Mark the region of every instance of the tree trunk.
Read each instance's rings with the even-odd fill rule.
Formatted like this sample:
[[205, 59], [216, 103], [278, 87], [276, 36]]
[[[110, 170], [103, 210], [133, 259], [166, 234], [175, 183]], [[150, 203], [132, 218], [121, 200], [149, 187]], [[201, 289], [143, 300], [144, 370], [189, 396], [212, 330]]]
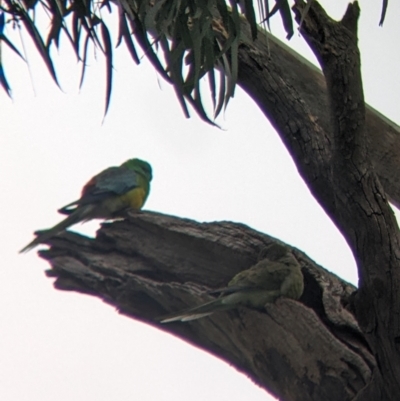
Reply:
[[[360, 290], [354, 298], [356, 316], [379, 364], [379, 369], [375, 369], [372, 381], [363, 392], [362, 400], [397, 399], [400, 389], [400, 354], [397, 344], [400, 337], [400, 297], [397, 290], [400, 284], [399, 246], [398, 229], [394, 216], [388, 205], [384, 191], [372, 165], [371, 149], [379, 133], [371, 135], [372, 131], [368, 129], [368, 114], [365, 110], [361, 77], [359, 52], [357, 46], [357, 24], [359, 13], [358, 3], [349, 6], [341, 22], [332, 21], [315, 0], [303, 21], [301, 32], [321, 64], [327, 84], [324, 109], [327, 113], [327, 119], [317, 114], [322, 109], [295, 87], [297, 83], [311, 81], [291, 77], [282, 73], [281, 66], [273, 56], [269, 61], [256, 45], [249, 42], [242, 45], [239, 52], [241, 63], [240, 75], [243, 85], [264, 111], [288, 148], [301, 174], [315, 197], [336, 224], [346, 239], [356, 259], [360, 280]], [[306, 6], [302, 0], [297, 0], [294, 10], [299, 23]], [[251, 72], [257, 67], [259, 72], [256, 82]]]
[[[227, 361], [274, 395], [284, 400], [364, 400], [397, 400], [400, 389], [400, 353], [398, 347], [400, 336], [400, 251], [397, 225], [385, 197], [385, 192], [394, 204], [400, 206], [400, 186], [395, 175], [400, 148], [399, 129], [364, 104], [357, 39], [358, 3], [351, 4], [341, 22], [332, 21], [315, 0], [303, 22], [301, 32], [320, 61], [327, 84], [321, 74], [273, 40], [267, 45], [261, 34], [255, 42], [244, 39], [239, 48], [239, 84], [248, 92], [277, 130], [313, 194], [344, 235], [356, 258], [360, 280], [359, 291], [315, 264], [298, 250], [292, 250], [300, 262], [305, 279], [305, 291], [299, 302], [282, 298], [262, 312], [244, 308], [188, 323], [159, 324], [155, 318], [212, 299], [206, 291], [225, 286], [232, 276], [256, 263], [259, 252], [274, 239], [238, 224], [228, 223], [201, 224], [153, 213], [129, 213], [125, 220], [103, 225], [95, 241], [68, 232], [51, 240], [51, 250], [40, 254], [51, 263], [50, 276], [57, 276], [56, 287], [95, 295], [114, 305], [123, 313], [173, 333]], [[294, 7], [298, 21], [306, 4], [299, 0]]]

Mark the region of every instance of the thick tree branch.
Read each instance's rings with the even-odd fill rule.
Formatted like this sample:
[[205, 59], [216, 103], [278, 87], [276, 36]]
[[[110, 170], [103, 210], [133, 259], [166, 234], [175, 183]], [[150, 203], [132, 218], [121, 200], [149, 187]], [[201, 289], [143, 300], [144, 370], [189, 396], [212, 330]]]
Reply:
[[[400, 284], [400, 264], [394, 253], [399, 252], [398, 228], [393, 213], [387, 203], [383, 189], [373, 169], [367, 149], [365, 126], [365, 113], [359, 50], [357, 46], [357, 22], [360, 10], [357, 1], [349, 5], [342, 21], [336, 22], [330, 19], [318, 3], [314, 2], [302, 25], [301, 32], [316, 55], [326, 78], [332, 118], [333, 135], [332, 154], [332, 186], [335, 196], [335, 204], [332, 216], [347, 240], [357, 260], [360, 282], [360, 291], [356, 299], [356, 315], [379, 361], [379, 369], [374, 372], [382, 381], [382, 393], [386, 393], [386, 399], [396, 399], [400, 391], [400, 353], [395, 340], [400, 337], [400, 297], [397, 290]], [[294, 7], [299, 21], [306, 4], [301, 0], [297, 0]]]
[[[271, 42], [271, 58], [268, 57], [268, 50], [261, 38], [254, 43], [245, 40], [239, 48], [239, 82], [256, 102], [274, 126], [292, 155], [301, 174], [316, 197], [346, 237], [355, 255], [359, 267], [361, 287], [355, 302], [358, 318], [380, 362], [382, 369], [363, 393], [363, 399], [377, 400], [376, 395], [389, 399], [399, 393], [400, 362], [397, 346], [400, 328], [399, 315], [400, 301], [397, 289], [400, 283], [398, 260], [398, 229], [393, 214], [388, 207], [384, 192], [370, 165], [372, 160], [384, 184], [388, 185], [388, 173], [379, 169], [384, 156], [377, 157], [376, 149], [381, 146], [390, 146], [390, 140], [384, 139], [387, 143], [379, 143], [380, 132], [373, 128], [373, 112], [365, 113], [356, 36], [357, 6], [350, 6], [343, 20], [337, 23], [331, 20], [315, 1], [303, 23], [303, 31], [321, 63], [328, 81], [329, 92], [324, 94], [320, 76], [306, 68], [289, 68], [282, 51]], [[297, 1], [298, 20], [305, 3]], [[388, 372], [383, 380], [379, 375], [384, 372]]]
[[[285, 87], [295, 91], [297, 97], [305, 103], [307, 109], [325, 132], [326, 137], [330, 140], [333, 133], [326, 84], [324, 77], [318, 69], [312, 65], [308, 61], [268, 33], [268, 42], [264, 31], [260, 32], [256, 41], [252, 41], [248, 23], [242, 18], [242, 28], [244, 43], [239, 50], [239, 71], [238, 84], [247, 92], [278, 131], [281, 127], [275, 123], [277, 109], [276, 98], [271, 98], [271, 87], [274, 87], [275, 75], [284, 84], [279, 87], [282, 102], [286, 102], [286, 92]], [[400, 208], [400, 177], [396, 172], [400, 163], [400, 128], [395, 124], [387, 119], [367, 104], [365, 131], [370, 159], [391, 203]], [[266, 72], [266, 69], [275, 70], [274, 74]]]
[[55, 284], [57, 288], [82, 292], [98, 296], [116, 307], [123, 313], [174, 334], [191, 343], [210, 352], [231, 364], [282, 400], [325, 400], [340, 401], [351, 400], [370, 381], [375, 362], [355, 319], [346, 307], [355, 288], [318, 266], [300, 251], [293, 249], [294, 254], [301, 264], [305, 280], [305, 291], [299, 302], [282, 298], [262, 312], [245, 308], [216, 314], [211, 317], [192, 322], [161, 325], [154, 319], [158, 316], [201, 303], [211, 298], [205, 291], [225, 285], [233, 275], [255, 263], [261, 250], [275, 240], [243, 225], [225, 222], [201, 224], [154, 213], [129, 213], [125, 220], [103, 225], [95, 241], [69, 232], [52, 240], [52, 250], [40, 253], [53, 266], [48, 274], [57, 278]]

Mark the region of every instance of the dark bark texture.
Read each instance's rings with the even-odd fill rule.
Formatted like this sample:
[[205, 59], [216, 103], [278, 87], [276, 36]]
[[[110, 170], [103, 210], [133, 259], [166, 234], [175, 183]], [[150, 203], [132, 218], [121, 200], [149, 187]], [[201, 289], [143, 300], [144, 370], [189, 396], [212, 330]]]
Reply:
[[[397, 289], [400, 283], [398, 255], [399, 249], [397, 224], [389, 207], [382, 184], [387, 185], [386, 173], [381, 170], [372, 150], [380, 148], [376, 139], [380, 132], [373, 132], [368, 125], [371, 114], [365, 111], [357, 39], [358, 2], [349, 6], [341, 22], [331, 20], [317, 2], [314, 2], [303, 22], [301, 32], [321, 64], [327, 88], [325, 95], [318, 99], [323, 108], [317, 105], [314, 97], [297, 83], [305, 81], [292, 69], [293, 78], [273, 56], [270, 60], [258, 44], [244, 43], [240, 50], [240, 77], [242, 85], [257, 102], [277, 130], [292, 156], [300, 172], [313, 194], [339, 228], [349, 244], [357, 261], [360, 280], [360, 290], [354, 298], [354, 308], [359, 322], [379, 363], [379, 369], [375, 369], [373, 379], [364, 391], [361, 399], [396, 399], [400, 390], [400, 357], [398, 343], [400, 326], [399, 313], [400, 301]], [[297, 1], [294, 10], [299, 22], [305, 8], [304, 1]], [[250, 71], [257, 65], [260, 72], [256, 80]], [[391, 189], [385, 188], [387, 194]]]
[[[299, 302], [282, 298], [262, 312], [243, 308], [187, 323], [159, 324], [155, 318], [212, 299], [207, 291], [224, 286], [236, 273], [253, 265], [265, 246], [276, 240], [242, 225], [225, 222], [204, 224], [148, 212], [128, 213], [124, 220], [104, 225], [94, 241], [68, 232], [50, 240], [51, 250], [40, 253], [51, 265], [48, 275], [56, 277], [55, 287], [96, 295], [115, 306], [123, 313], [172, 333], [230, 363], [274, 395], [285, 401], [397, 400], [400, 393], [400, 277], [398, 228], [387, 199], [400, 206], [400, 186], [396, 172], [399, 161], [393, 148], [400, 149], [399, 129], [364, 104], [357, 37], [358, 3], [350, 4], [341, 22], [332, 21], [315, 0], [303, 20], [301, 32], [321, 64], [324, 76], [273, 39], [268, 44], [261, 34], [255, 42], [250, 40], [247, 25], [243, 22], [243, 39], [239, 47], [239, 83], [255, 101], [280, 135], [313, 194], [344, 235], [356, 258], [360, 280], [359, 291], [316, 264], [299, 251], [292, 249], [301, 264], [305, 280], [305, 291]], [[298, 22], [305, 7], [304, 1], [297, 0], [294, 9]]]
[[[239, 51], [239, 72], [238, 83], [256, 103], [278, 131], [280, 127], [276, 123], [277, 105], [279, 94], [274, 94], [274, 92], [282, 93], [285, 98], [288, 92], [294, 92], [299, 102], [304, 103], [308, 112], [318, 123], [323, 129], [329, 139], [333, 133], [326, 81], [324, 75], [315, 66], [274, 37], [261, 31], [254, 43], [251, 39], [250, 30], [246, 21], [242, 19], [243, 43]], [[370, 106], [366, 105], [365, 118], [365, 134], [370, 159], [389, 200], [394, 205], [400, 208], [400, 177], [397, 173], [400, 162], [400, 127], [383, 116]], [[289, 109], [296, 111], [292, 101], [282, 112], [282, 114]], [[266, 73], [265, 68], [275, 71], [273, 75]]]
[[148, 212], [129, 213], [124, 220], [104, 224], [95, 241], [69, 232], [50, 241], [51, 249], [40, 254], [52, 264], [48, 275], [56, 278], [55, 287], [95, 295], [118, 308], [122, 313], [172, 333], [187, 341], [216, 355], [247, 375], [254, 381], [282, 400], [342, 400], [351, 400], [370, 381], [376, 364], [368, 345], [353, 315], [348, 309], [355, 288], [316, 264], [300, 251], [293, 249], [294, 254], [301, 264], [305, 282], [305, 291], [299, 302], [282, 298], [262, 312], [243, 308], [186, 323], [159, 324], [155, 318], [168, 313], [199, 304], [212, 298], [206, 291], [225, 286], [233, 275], [253, 265], [264, 248], [276, 240], [244, 225], [227, 222], [203, 223]]

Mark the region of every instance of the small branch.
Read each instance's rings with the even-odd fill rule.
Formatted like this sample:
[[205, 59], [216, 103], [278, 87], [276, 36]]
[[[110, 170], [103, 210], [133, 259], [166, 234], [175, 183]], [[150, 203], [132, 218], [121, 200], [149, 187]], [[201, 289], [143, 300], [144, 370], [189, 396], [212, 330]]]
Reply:
[[[365, 130], [365, 109], [361, 71], [361, 66], [359, 50], [357, 46], [357, 23], [360, 13], [360, 9], [357, 2], [349, 4], [345, 14], [341, 22], [337, 22], [331, 19], [320, 5], [315, 1], [304, 21], [300, 31], [319, 61], [327, 83], [329, 103], [332, 115], [331, 122], [333, 128], [334, 138], [335, 164], [342, 160], [355, 159], [354, 163], [359, 169], [361, 164], [366, 164], [362, 170], [370, 168], [370, 160], [367, 156]], [[298, 0], [294, 9], [298, 20], [305, 6], [303, 0]]]

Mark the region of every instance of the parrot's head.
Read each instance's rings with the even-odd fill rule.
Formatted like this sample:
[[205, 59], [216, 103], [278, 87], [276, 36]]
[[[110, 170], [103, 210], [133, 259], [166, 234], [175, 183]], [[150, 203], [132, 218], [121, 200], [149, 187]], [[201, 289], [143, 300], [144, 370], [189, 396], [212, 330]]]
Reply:
[[152, 179], [152, 169], [150, 164], [143, 160], [136, 158], [127, 161], [122, 164], [121, 167], [125, 167], [133, 170], [142, 175], [150, 182]]

